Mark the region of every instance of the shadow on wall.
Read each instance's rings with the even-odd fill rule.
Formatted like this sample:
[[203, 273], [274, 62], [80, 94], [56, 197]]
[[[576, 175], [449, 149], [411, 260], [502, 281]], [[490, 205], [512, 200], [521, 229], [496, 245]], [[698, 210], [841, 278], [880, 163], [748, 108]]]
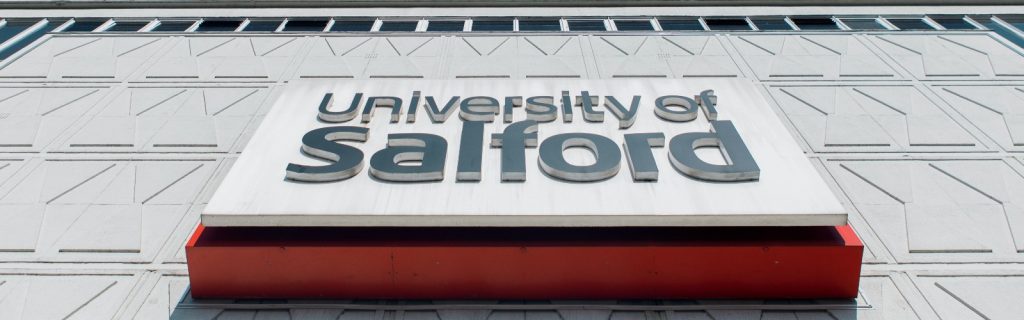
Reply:
[[260, 300], [195, 300], [187, 291], [170, 313], [171, 320], [253, 319], [373, 319], [492, 320], [515, 319], [651, 319], [681, 319], [736, 320], [775, 319], [822, 319], [855, 320], [863, 312], [877, 311], [878, 307], [870, 305], [861, 297], [851, 300], [622, 300], [615, 301], [517, 300], [320, 300], [313, 299], [297, 300], [264, 299]]

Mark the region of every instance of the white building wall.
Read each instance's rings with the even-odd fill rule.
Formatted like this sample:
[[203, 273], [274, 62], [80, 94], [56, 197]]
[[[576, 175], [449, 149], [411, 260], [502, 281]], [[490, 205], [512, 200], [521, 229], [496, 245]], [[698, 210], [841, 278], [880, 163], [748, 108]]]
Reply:
[[[761, 319], [1018, 319], [1024, 312], [1024, 117], [1024, 60], [1022, 49], [988, 31], [684, 32], [660, 33], [416, 34], [61, 34], [45, 37], [27, 50], [0, 63], [0, 263], [0, 319], [99, 318], [180, 319], [273, 318], [476, 319], [536, 318]], [[753, 79], [850, 212], [851, 222], [866, 245], [861, 295], [856, 301], [552, 301], [534, 305], [518, 302], [236, 301], [194, 301], [186, 296], [188, 283], [182, 246], [198, 222], [199, 213], [287, 81], [305, 78], [504, 78], [739, 77]], [[492, 9], [395, 9], [395, 15], [430, 14], [453, 16], [464, 14], [504, 15], [523, 12], [563, 15], [570, 10]], [[864, 8], [778, 8], [758, 12], [851, 13]], [[640, 17], [686, 10], [679, 8], [628, 8], [621, 12]], [[905, 8], [892, 11], [979, 12], [980, 8]], [[161, 17], [162, 10], [113, 11], [117, 14]], [[92, 11], [63, 10], [61, 16], [111, 15]], [[41, 16], [26, 9], [8, 16]], [[735, 15], [756, 12], [752, 8], [734, 8]], [[600, 8], [591, 13], [609, 15], [611, 8]], [[197, 12], [166, 10], [167, 16]], [[239, 10], [213, 11], [230, 16]], [[384, 9], [360, 9], [362, 14]], [[267, 10], [258, 15], [281, 15]]]

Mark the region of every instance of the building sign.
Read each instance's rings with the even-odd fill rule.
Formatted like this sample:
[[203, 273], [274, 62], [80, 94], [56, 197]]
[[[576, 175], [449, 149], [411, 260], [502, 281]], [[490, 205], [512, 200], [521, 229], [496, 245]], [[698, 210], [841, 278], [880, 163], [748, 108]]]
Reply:
[[384, 80], [302, 80], [288, 84], [202, 215], [206, 226], [756, 226], [845, 225], [846, 213], [752, 83], [742, 79], [684, 80], [652, 79], [610, 80], [418, 80], [392, 79]]

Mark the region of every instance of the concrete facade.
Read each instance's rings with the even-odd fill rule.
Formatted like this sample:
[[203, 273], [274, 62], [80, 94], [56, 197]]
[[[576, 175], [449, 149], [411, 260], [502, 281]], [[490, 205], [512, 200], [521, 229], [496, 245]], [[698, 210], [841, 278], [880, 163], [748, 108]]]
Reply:
[[[369, 33], [52, 33], [0, 63], [0, 319], [583, 319], [1019, 319], [1024, 312], [1024, 188], [1024, 50], [995, 31], [979, 30], [703, 31], [444, 33], [423, 32]], [[866, 247], [860, 297], [853, 301], [200, 301], [190, 299], [183, 246], [206, 203], [288, 80], [308, 78], [377, 78], [578, 78], [582, 79], [732, 77], [751, 78], [844, 205]], [[411, 18], [490, 16], [655, 17], [667, 15], [816, 15], [917, 16], [924, 14], [1023, 14], [1023, 7], [933, 7], [455, 8], [275, 9], [0, 10], [4, 17], [129, 17], [140, 18], [358, 16]], [[1004, 23], [1011, 36], [1023, 34]]]

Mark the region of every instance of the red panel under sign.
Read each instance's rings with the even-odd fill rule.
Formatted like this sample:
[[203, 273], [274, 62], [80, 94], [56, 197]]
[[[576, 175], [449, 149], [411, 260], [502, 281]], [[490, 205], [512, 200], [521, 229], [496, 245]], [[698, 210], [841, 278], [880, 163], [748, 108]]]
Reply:
[[854, 298], [857, 294], [863, 246], [849, 226], [825, 227], [618, 228], [249, 228], [243, 227], [205, 228], [199, 225], [186, 247], [192, 294], [195, 298], [331, 298], [470, 299], [643, 299], [666, 298]]

